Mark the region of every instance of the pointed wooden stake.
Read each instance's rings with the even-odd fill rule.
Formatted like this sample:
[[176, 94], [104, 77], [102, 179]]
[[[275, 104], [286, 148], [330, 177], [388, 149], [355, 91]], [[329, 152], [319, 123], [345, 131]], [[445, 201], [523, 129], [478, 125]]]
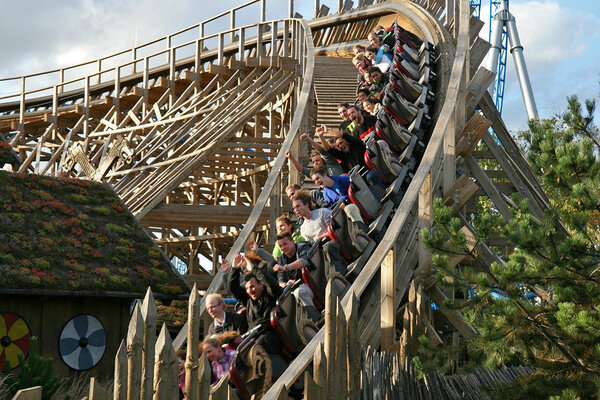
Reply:
[[141, 388], [142, 352], [143, 340], [144, 322], [141, 313], [139, 303], [136, 303], [131, 320], [129, 325], [127, 337], [127, 350], [128, 366], [127, 389], [127, 400], [136, 400], [140, 399]]
[[170, 395], [169, 386], [170, 364], [169, 366], [170, 358], [170, 353], [172, 350], [171, 339], [166, 327], [166, 324], [163, 323], [160, 333], [156, 342], [155, 355], [156, 353], [156, 368], [154, 372], [154, 383], [153, 387], [155, 391], [154, 396], [154, 400], [168, 400]]
[[200, 301], [196, 285], [195, 283], [189, 299], [188, 312], [188, 328], [187, 339], [186, 370], [185, 386], [186, 390], [185, 399], [196, 400], [198, 391], [198, 356], [199, 352], [198, 348], [199, 338], [199, 321], [200, 317], [199, 312]]
[[124, 339], [121, 342], [115, 357], [114, 387], [113, 400], [125, 400], [127, 395], [127, 358], [126, 343]]
[[154, 362], [156, 335], [157, 311], [156, 303], [150, 287], [149, 286], [142, 304], [141, 311], [144, 322], [142, 361], [143, 367], [141, 381], [142, 379], [141, 400], [152, 400], [153, 394]]

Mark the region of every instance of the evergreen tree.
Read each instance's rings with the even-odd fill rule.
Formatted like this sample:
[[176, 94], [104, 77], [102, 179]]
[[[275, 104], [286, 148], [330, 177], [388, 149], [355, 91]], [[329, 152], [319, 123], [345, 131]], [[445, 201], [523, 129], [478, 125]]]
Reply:
[[16, 374], [11, 369], [9, 360], [4, 360], [7, 364], [7, 370], [12, 371], [7, 376], [4, 383], [8, 386], [13, 395], [19, 390], [38, 386], [42, 386], [42, 400], [49, 400], [59, 388], [61, 383], [58, 377], [53, 374], [52, 358], [48, 358], [38, 355], [37, 350], [37, 345], [38, 341], [37, 337], [33, 336], [30, 341], [30, 348], [29, 357], [25, 360], [22, 353], [18, 353], [18, 357], [20, 368], [20, 372]]
[[[435, 252], [434, 263], [439, 284], [452, 283], [452, 289], [466, 294], [465, 299], [448, 302], [445, 307], [459, 308], [479, 333], [478, 337], [465, 345], [464, 349], [435, 350], [423, 340], [423, 351], [436, 355], [423, 368], [448, 368], [453, 352], [462, 351], [470, 362], [462, 367], [480, 364], [493, 368], [502, 365], [525, 365], [534, 368], [532, 375], [524, 375], [494, 394], [499, 398], [526, 399], [550, 398], [555, 399], [575, 399], [598, 398], [600, 393], [600, 135], [592, 119], [596, 102], [589, 100], [582, 105], [575, 96], [569, 98], [567, 112], [552, 119], [530, 122], [529, 130], [521, 135], [528, 144], [524, 150], [552, 204], [539, 220], [531, 214], [527, 201], [514, 194], [511, 220], [507, 222], [492, 209], [484, 210], [473, 222], [480, 240], [500, 234], [511, 243], [508, 260], [495, 263], [488, 269], [477, 250], [468, 250], [460, 223], [438, 200], [434, 209], [435, 229], [431, 232], [423, 231], [428, 247]], [[443, 254], [467, 254], [472, 263], [451, 268]]]

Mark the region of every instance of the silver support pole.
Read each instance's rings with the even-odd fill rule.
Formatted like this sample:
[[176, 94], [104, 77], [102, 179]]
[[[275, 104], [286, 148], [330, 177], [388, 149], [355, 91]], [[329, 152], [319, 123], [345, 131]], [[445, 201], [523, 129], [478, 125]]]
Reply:
[[514, 17], [509, 14], [510, 18], [506, 22], [508, 35], [510, 46], [510, 52], [512, 53], [515, 64], [516, 71], [519, 81], [520, 86], [528, 117], [528, 119], [534, 119], [538, 121], [539, 117], [526, 65], [523, 53], [523, 48], [520, 41]]
[[[508, 9], [507, 1], [503, 0], [499, 10], [492, 21], [491, 42], [491, 48], [486, 63], [486, 68], [492, 71], [498, 72], [498, 61], [501, 49], [502, 33], [504, 27], [506, 27], [510, 46], [510, 51], [513, 57], [518, 78], [527, 114], [529, 119], [539, 119], [539, 117], [523, 54], [523, 48], [520, 42], [515, 19]], [[494, 94], [495, 86], [495, 82], [493, 82], [489, 89], [490, 94]]]
[[[492, 22], [491, 38], [490, 42], [491, 46], [488, 55], [485, 68], [490, 71], [497, 72], [497, 67], [500, 53], [501, 49], [501, 43], [503, 27], [503, 21], [499, 17], [499, 15], [496, 15]], [[495, 85], [495, 79], [491, 84], [489, 88], [490, 94], [494, 95]]]

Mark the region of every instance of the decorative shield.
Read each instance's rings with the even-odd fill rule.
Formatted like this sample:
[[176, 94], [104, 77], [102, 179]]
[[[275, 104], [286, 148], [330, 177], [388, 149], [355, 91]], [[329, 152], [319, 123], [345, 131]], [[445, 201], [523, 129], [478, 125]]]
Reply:
[[28, 355], [30, 344], [30, 329], [26, 321], [17, 314], [8, 312], [0, 313], [0, 371], [6, 370], [5, 360], [9, 360], [11, 368], [19, 366], [18, 354], [22, 353], [25, 359]]
[[59, 348], [60, 354], [64, 362], [70, 367], [76, 370], [86, 370], [91, 368], [97, 364], [101, 359], [104, 353], [106, 346], [106, 333], [103, 326], [98, 319], [91, 315], [80, 315], [68, 321], [61, 333], [59, 341]]

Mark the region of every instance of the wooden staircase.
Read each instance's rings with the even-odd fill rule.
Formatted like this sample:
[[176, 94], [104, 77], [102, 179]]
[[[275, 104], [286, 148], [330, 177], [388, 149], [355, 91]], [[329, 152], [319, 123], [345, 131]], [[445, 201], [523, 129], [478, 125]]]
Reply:
[[320, 56], [315, 58], [315, 97], [318, 105], [317, 120], [317, 126], [324, 124], [332, 128], [337, 128], [341, 121], [337, 111], [337, 107], [339, 103], [353, 103], [356, 98], [357, 74], [357, 70], [353, 65], [350, 58], [328, 57]]

